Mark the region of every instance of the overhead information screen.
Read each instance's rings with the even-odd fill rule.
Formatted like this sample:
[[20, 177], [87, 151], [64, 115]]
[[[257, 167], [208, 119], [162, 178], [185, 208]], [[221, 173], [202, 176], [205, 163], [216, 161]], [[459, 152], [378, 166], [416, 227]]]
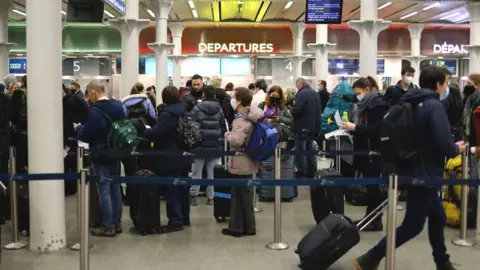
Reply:
[[118, 12], [122, 15], [125, 15], [126, 13], [126, 0], [103, 0], [104, 2], [112, 7]]
[[342, 21], [342, 12], [343, 0], [306, 0], [306, 8], [305, 23], [310, 24], [340, 24]]
[[428, 60], [423, 60], [420, 65], [421, 69], [427, 66], [433, 66], [444, 67], [448, 69], [452, 74], [453, 76], [457, 76], [457, 60], [455, 59], [445, 59], [447, 60], [439, 59], [426, 59]]

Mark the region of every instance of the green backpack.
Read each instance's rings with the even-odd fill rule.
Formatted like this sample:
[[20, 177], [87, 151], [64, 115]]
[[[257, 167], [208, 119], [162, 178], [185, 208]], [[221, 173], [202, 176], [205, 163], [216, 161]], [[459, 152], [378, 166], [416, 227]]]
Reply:
[[101, 113], [105, 118], [107, 118], [111, 125], [108, 133], [106, 142], [104, 147], [108, 152], [108, 156], [115, 159], [122, 159], [131, 155], [131, 152], [137, 147], [139, 143], [139, 139], [136, 128], [133, 125], [130, 120], [126, 119], [120, 119], [114, 122], [108, 115], [98, 108], [92, 107]]

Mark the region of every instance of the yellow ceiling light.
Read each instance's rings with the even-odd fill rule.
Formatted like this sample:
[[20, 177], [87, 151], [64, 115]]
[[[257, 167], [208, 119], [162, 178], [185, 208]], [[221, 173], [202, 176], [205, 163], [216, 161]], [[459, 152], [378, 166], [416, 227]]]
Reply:
[[220, 1], [221, 9], [221, 17], [222, 21], [225, 20], [234, 19], [237, 13], [238, 6], [238, 2], [234, 1]]
[[211, 3], [212, 9], [213, 21], [217, 21], [216, 22], [220, 21], [220, 16], [219, 1], [214, 1]]
[[269, 1], [262, 1], [262, 5], [260, 7], [257, 14], [256, 15], [255, 21], [258, 22], [262, 22], [270, 5], [271, 5], [271, 0], [267, 0]]
[[244, 2], [243, 7], [243, 11], [241, 14], [241, 18], [246, 19], [251, 21], [255, 21], [256, 18], [260, 8], [264, 5], [263, 1], [247, 1], [249, 2]]

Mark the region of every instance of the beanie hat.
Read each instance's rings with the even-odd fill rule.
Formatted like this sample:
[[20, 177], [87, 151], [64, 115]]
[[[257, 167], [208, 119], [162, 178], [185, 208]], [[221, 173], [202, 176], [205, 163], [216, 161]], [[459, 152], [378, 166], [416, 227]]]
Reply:
[[17, 83], [17, 79], [14, 75], [11, 74], [7, 75], [4, 79], [4, 83], [7, 90], [7, 91], [11, 91], [10, 90], [13, 85], [13, 84]]

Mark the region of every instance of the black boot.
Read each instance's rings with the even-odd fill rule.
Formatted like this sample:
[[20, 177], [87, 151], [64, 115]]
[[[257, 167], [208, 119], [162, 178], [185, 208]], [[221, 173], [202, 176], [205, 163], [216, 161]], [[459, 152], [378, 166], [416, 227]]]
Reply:
[[357, 268], [354, 269], [359, 270], [377, 270], [379, 265], [380, 261], [375, 260], [369, 252], [367, 252], [367, 253], [359, 257], [353, 261], [353, 265]]
[[440, 270], [456, 270], [458, 269], [454, 267], [451, 262], [447, 261], [449, 262], [447, 262], [443, 264], [437, 264], [437, 268], [435, 269]]

